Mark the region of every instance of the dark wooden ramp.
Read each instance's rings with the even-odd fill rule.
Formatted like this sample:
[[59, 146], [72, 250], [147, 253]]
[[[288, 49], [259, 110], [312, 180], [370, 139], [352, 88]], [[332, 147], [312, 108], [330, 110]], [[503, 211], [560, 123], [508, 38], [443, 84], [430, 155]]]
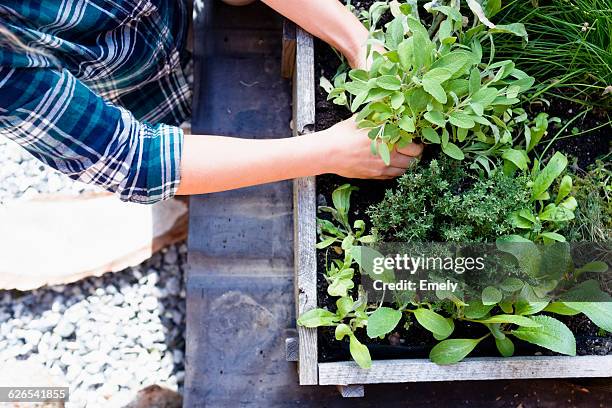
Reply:
[[[189, 266], [187, 277], [187, 345], [185, 407], [233, 408], [238, 407], [435, 407], [458, 406], [483, 407], [530, 406], [551, 407], [566, 405], [597, 406], [606, 402], [604, 392], [585, 394], [577, 387], [553, 381], [386, 385], [366, 387], [366, 398], [343, 399], [334, 387], [299, 387], [295, 363], [285, 361], [285, 330], [295, 327], [293, 295], [293, 253], [292, 186], [290, 181], [252, 188], [192, 198], [190, 203]], [[215, 134], [248, 138], [290, 137], [291, 84], [281, 78], [281, 18], [260, 3], [243, 8], [230, 8], [216, 1], [204, 0], [196, 11], [195, 39], [196, 49], [196, 83], [192, 129], [195, 134]]]

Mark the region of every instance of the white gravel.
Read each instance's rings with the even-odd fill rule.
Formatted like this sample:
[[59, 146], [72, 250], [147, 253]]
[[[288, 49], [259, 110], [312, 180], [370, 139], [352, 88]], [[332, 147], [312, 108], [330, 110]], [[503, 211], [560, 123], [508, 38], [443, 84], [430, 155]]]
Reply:
[[130, 402], [139, 390], [149, 385], [156, 384], [181, 392], [184, 376], [185, 292], [183, 282], [183, 271], [186, 255], [186, 244], [172, 246], [140, 265], [115, 274], [107, 274], [98, 278], [89, 278], [74, 284], [51, 287], [30, 292], [0, 291], [0, 366], [13, 360], [30, 360], [46, 366], [52, 374], [65, 378], [69, 384], [71, 393], [69, 407], [98, 406], [120, 407]]
[[16, 143], [0, 135], [0, 205], [5, 202], [20, 199], [28, 199], [43, 194], [77, 195], [87, 191], [102, 191], [97, 187], [74, 181], [68, 177], [45, 165]]
[[[30, 360], [44, 365], [54, 374], [67, 379], [71, 393], [68, 407], [98, 406], [121, 407], [130, 402], [142, 388], [155, 383], [181, 392], [184, 376], [185, 296], [183, 274], [186, 257], [186, 244], [170, 247], [138, 266], [97, 278], [89, 278], [73, 284], [51, 287], [29, 292], [0, 291], [0, 367], [15, 360]], [[41, 194], [78, 195], [86, 191], [100, 191], [95, 187], [76, 182], [41, 163], [15, 143], [0, 136], [0, 205], [8, 201], [28, 199]]]

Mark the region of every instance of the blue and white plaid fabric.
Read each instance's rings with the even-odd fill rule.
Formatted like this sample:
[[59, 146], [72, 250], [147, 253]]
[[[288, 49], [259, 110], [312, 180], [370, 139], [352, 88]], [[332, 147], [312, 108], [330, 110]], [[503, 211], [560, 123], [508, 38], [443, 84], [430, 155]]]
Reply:
[[27, 45], [45, 53], [24, 52], [5, 45], [0, 47], [0, 133], [15, 141], [45, 163], [77, 180], [98, 185], [119, 195], [123, 200], [141, 203], [153, 203], [174, 196], [180, 181], [180, 163], [183, 133], [178, 127], [190, 114], [191, 93], [183, 72], [189, 17], [183, 0], [2, 0], [0, 7], [0, 22]]

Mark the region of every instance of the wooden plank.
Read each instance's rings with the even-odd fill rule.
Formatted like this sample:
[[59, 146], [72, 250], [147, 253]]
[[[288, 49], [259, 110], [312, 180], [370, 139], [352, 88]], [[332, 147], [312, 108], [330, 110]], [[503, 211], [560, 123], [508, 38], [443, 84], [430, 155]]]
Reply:
[[296, 60], [296, 27], [294, 23], [289, 20], [285, 19], [283, 25], [282, 55], [282, 62], [281, 73], [284, 78], [290, 79], [293, 77]]
[[[315, 177], [299, 178], [294, 181], [294, 245], [296, 314], [298, 318], [302, 313], [317, 307], [316, 268], [316, 200]], [[296, 62], [294, 76], [294, 137], [312, 131], [315, 119], [314, 62], [314, 46], [312, 37], [298, 26], [296, 33]], [[318, 383], [317, 373], [318, 367], [317, 329], [298, 327], [299, 343], [299, 377], [301, 385], [314, 385]]]
[[343, 398], [361, 398], [365, 396], [365, 387], [362, 385], [337, 385], [337, 388]]
[[391, 383], [468, 380], [532, 379], [541, 378], [612, 377], [612, 355], [606, 356], [533, 356], [502, 358], [497, 357], [477, 358], [470, 358], [457, 364], [442, 366], [423, 359], [388, 360], [374, 361], [371, 368], [366, 370], [359, 368], [355, 362], [336, 362], [319, 364], [319, 384], [324, 385], [337, 385]]

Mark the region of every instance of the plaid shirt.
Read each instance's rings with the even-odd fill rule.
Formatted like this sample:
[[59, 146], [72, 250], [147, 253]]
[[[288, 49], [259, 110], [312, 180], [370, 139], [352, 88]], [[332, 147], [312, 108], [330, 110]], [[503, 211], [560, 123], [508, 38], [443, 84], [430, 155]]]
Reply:
[[0, 22], [29, 46], [44, 51], [44, 54], [17, 51], [7, 46], [0, 46], [0, 133], [15, 141], [45, 163], [77, 180], [98, 185], [119, 195], [122, 200], [140, 203], [152, 203], [174, 196], [181, 179], [179, 169], [183, 137], [181, 129], [177, 127], [189, 114], [191, 94], [183, 70], [188, 17], [185, 2], [178, 0], [2, 0], [0, 7]]

